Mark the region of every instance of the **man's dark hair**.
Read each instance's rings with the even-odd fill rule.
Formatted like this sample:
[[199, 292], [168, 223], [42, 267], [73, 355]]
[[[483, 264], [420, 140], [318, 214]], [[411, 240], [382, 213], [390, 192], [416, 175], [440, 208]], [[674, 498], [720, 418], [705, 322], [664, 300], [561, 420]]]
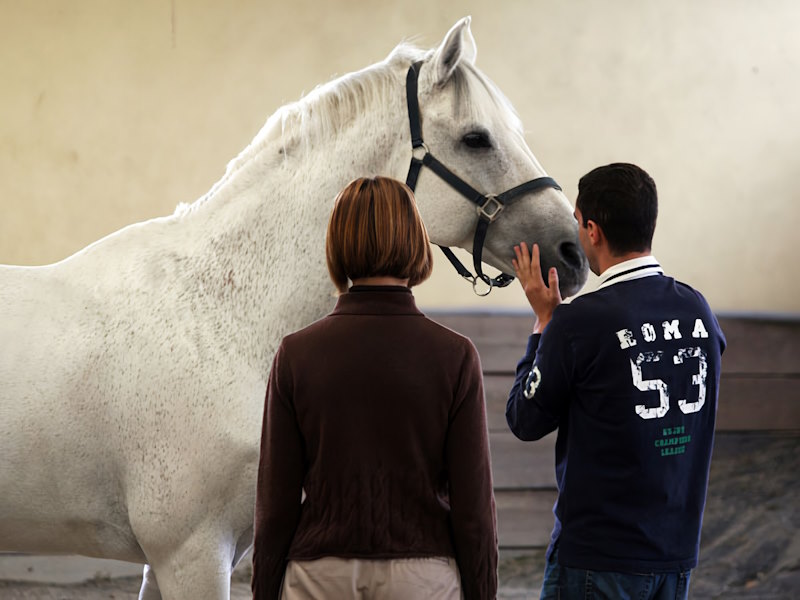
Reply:
[[617, 256], [630, 252], [643, 252], [650, 251], [658, 213], [657, 192], [655, 182], [645, 171], [635, 165], [626, 163], [614, 163], [596, 168], [585, 175], [579, 181], [576, 208], [580, 210], [584, 228], [590, 219], [600, 226], [608, 242], [610, 251]]

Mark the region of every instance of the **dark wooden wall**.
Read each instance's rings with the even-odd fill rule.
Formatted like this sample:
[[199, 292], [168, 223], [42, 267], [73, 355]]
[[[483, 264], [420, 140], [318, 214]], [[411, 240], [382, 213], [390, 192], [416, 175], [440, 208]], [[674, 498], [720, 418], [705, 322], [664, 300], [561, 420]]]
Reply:
[[[484, 373], [500, 543], [501, 548], [529, 548], [546, 546], [553, 523], [551, 510], [556, 497], [554, 473], [554, 433], [535, 443], [520, 442], [508, 430], [504, 416], [507, 394], [513, 382], [515, 368], [525, 349], [533, 321], [532, 315], [467, 313], [443, 313], [428, 313], [435, 320], [471, 338], [480, 352]], [[800, 437], [800, 319], [721, 317], [719, 321], [728, 341], [728, 346], [723, 358], [717, 421], [717, 434], [736, 431], [796, 431]]]

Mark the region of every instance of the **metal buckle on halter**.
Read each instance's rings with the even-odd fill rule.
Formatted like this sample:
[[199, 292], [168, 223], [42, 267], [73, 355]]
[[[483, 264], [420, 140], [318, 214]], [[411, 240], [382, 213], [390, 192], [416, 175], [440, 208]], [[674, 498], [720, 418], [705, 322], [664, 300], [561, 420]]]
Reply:
[[[485, 276], [481, 277], [477, 276], [475, 276], [466, 279], [471, 280], [472, 284], [473, 291], [477, 296], [482, 297], [488, 296], [494, 287], [493, 282], [491, 279]], [[487, 286], [485, 291], [479, 291], [479, 281]]]
[[417, 160], [421, 162], [428, 153], [429, 155], [429, 150], [426, 144], [423, 141], [421, 144], [412, 148], [412, 158]]
[[[477, 206], [477, 211], [478, 215], [487, 219], [491, 223], [496, 219], [505, 207], [497, 198], [495, 195], [486, 195], [486, 201], [482, 204]], [[494, 207], [489, 205], [494, 202]], [[491, 210], [486, 210], [488, 205]]]

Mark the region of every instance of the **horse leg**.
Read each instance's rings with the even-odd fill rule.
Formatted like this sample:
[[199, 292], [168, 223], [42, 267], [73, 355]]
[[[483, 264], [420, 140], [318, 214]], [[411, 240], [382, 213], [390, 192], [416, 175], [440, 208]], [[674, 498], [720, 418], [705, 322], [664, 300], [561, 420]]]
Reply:
[[218, 536], [211, 535], [207, 532], [196, 532], [178, 547], [167, 553], [147, 553], [151, 568], [157, 578], [157, 584], [161, 600], [230, 600], [230, 591], [231, 568], [233, 554], [232, 549], [225, 548]]
[[144, 564], [143, 579], [141, 588], [139, 594], [138, 600], [162, 600], [156, 579], [154, 570], [147, 564]]

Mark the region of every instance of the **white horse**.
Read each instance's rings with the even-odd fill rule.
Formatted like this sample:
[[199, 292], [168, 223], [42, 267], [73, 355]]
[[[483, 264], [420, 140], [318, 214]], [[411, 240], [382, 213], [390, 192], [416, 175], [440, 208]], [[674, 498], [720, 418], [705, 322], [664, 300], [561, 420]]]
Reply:
[[[404, 81], [410, 64], [424, 59], [419, 75], [419, 96], [425, 140], [431, 152], [479, 191], [501, 191], [545, 173], [523, 140], [520, 124], [508, 101], [474, 65], [475, 47], [467, 17], [456, 24], [437, 48], [426, 52], [400, 44], [386, 60], [323, 86], [276, 113], [206, 195], [172, 215], [128, 226], [58, 263], [40, 267], [0, 266], [0, 551], [82, 554], [145, 564], [140, 599], [228, 599], [232, 569], [252, 544], [255, 483], [265, 386], [274, 350], [284, 335], [327, 313], [334, 301], [324, 261], [324, 232], [334, 196], [347, 182], [360, 175], [383, 174], [404, 179], [412, 155]], [[540, 242], [548, 266], [558, 266], [564, 294], [574, 293], [586, 281], [586, 260], [576, 252], [576, 225], [566, 198], [554, 188], [521, 197], [502, 213], [489, 231], [484, 256], [489, 264], [511, 274], [512, 245], [522, 240]], [[440, 179], [423, 170], [417, 187], [418, 207], [435, 243], [469, 248], [477, 219], [475, 208]]]

